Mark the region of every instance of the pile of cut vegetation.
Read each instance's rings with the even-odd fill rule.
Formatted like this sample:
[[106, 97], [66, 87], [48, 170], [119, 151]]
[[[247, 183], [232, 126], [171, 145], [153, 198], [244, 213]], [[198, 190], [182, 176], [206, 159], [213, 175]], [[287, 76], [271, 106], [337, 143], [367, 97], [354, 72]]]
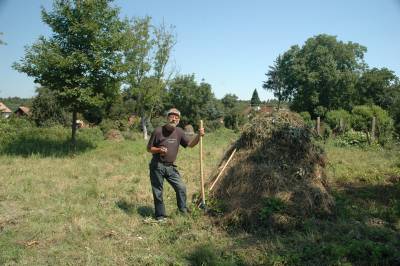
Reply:
[[324, 169], [326, 161], [326, 157], [322, 148], [313, 142], [312, 133], [305, 125], [302, 118], [298, 114], [284, 111], [256, 117], [245, 127], [239, 139], [227, 152], [220, 164], [221, 168], [236, 148], [236, 153], [229, 163], [217, 185], [210, 195], [215, 207], [223, 212], [222, 223], [237, 225], [249, 229], [261, 226], [268, 226], [280, 229], [288, 229], [294, 227], [306, 217], [326, 215], [330, 213], [334, 203], [333, 198], [330, 194], [327, 184]]

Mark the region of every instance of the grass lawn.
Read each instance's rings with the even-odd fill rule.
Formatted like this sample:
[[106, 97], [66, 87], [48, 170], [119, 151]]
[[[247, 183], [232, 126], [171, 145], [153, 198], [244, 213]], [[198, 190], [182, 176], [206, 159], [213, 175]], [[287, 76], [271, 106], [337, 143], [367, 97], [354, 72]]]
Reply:
[[[76, 155], [26, 154], [0, 154], [0, 265], [28, 264], [33, 265], [237, 265], [389, 265], [400, 264], [400, 152], [398, 148], [387, 150], [364, 150], [353, 148], [338, 148], [328, 143], [325, 147], [328, 157], [327, 173], [336, 201], [335, 215], [328, 219], [307, 218], [301, 227], [289, 232], [279, 232], [266, 229], [253, 234], [214, 225], [211, 219], [194, 208], [189, 217], [183, 217], [176, 213], [175, 194], [170, 186], [166, 184], [164, 197], [170, 218], [165, 224], [152, 223], [153, 204], [148, 173], [149, 154], [145, 151], [146, 141], [139, 139], [119, 142], [104, 141]], [[205, 160], [205, 176], [210, 175], [215, 169], [225, 150], [238, 135], [227, 129], [206, 135], [204, 140]], [[192, 149], [181, 149], [177, 165], [187, 185], [189, 203], [193, 195], [199, 191], [199, 146]]]

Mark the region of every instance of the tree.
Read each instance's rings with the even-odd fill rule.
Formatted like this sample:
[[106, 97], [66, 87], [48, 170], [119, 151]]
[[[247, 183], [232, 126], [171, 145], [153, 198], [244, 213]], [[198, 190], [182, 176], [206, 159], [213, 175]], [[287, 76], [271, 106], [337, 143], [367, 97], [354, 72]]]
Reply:
[[49, 126], [59, 124], [64, 125], [68, 124], [68, 118], [70, 118], [70, 114], [62, 107], [58, 103], [56, 96], [54, 92], [44, 87], [41, 87], [36, 89], [37, 94], [32, 103], [31, 115], [31, 119], [35, 122], [37, 126]]
[[165, 79], [165, 69], [170, 57], [171, 50], [175, 44], [175, 37], [172, 32], [172, 29], [168, 29], [164, 24], [158, 27], [151, 26], [151, 17], [140, 18], [135, 19], [130, 30], [130, 39], [128, 49], [125, 54], [128, 70], [126, 80], [127, 86], [126, 90], [128, 98], [136, 100], [136, 112], [141, 118], [141, 122], [144, 138], [147, 139], [147, 125], [151, 117], [155, 113], [160, 112], [163, 107], [162, 102], [167, 82]]
[[338, 41], [335, 36], [322, 34], [308, 39], [302, 47], [297, 46], [293, 46], [275, 61], [275, 66], [271, 69], [271, 73], [266, 75], [270, 78], [264, 83], [266, 88], [274, 91], [279, 96], [291, 99], [291, 108], [297, 112], [307, 111], [314, 116], [318, 115], [322, 115], [327, 111], [342, 108], [349, 111], [355, 103], [355, 86], [360, 74], [367, 67], [363, 59], [366, 48], [356, 43]]
[[293, 59], [293, 54], [297, 52], [298, 48], [296, 45], [287, 52], [282, 56], [280, 54], [274, 62], [274, 65], [269, 67], [270, 68], [266, 75], [269, 78], [263, 84], [263, 88], [267, 90], [272, 91], [278, 102], [277, 106], [278, 112], [280, 108], [283, 101], [289, 101], [293, 95], [294, 87], [293, 89], [294, 84], [291, 83], [291, 76], [294, 72], [292, 68], [291, 60]]
[[239, 123], [243, 121], [243, 116], [241, 111], [242, 111], [239, 105], [238, 97], [234, 94], [228, 93], [221, 100], [221, 101], [224, 107], [224, 124], [226, 128], [237, 129], [239, 128]]
[[231, 109], [235, 107], [238, 103], [238, 97], [234, 94], [226, 94], [221, 100], [222, 104], [223, 104], [225, 109]]
[[221, 116], [222, 114], [217, 105], [214, 94], [212, 92], [211, 85], [203, 81], [199, 85], [195, 80], [195, 75], [182, 75], [173, 79], [169, 86], [167, 108], [172, 107], [178, 108], [181, 112], [181, 120], [184, 125], [189, 124], [197, 126], [199, 119], [208, 120], [213, 120]]
[[123, 71], [123, 52], [126, 42], [127, 22], [119, 19], [119, 10], [110, 6], [111, 0], [56, 0], [53, 5], [53, 10], [49, 11], [42, 8], [42, 20], [53, 30], [53, 35], [48, 38], [41, 36], [36, 43], [26, 48], [25, 57], [19, 62], [14, 64], [14, 68], [34, 78], [35, 82], [54, 92], [60, 104], [72, 112], [72, 135], [71, 139], [74, 146], [76, 142], [76, 125], [77, 113], [93, 108], [101, 108], [108, 102], [118, 95]]
[[375, 68], [364, 71], [362, 74], [356, 85], [358, 97], [359, 104], [375, 104], [385, 109], [387, 109], [393, 105], [394, 95], [400, 90], [400, 86], [399, 79], [394, 73], [394, 72], [386, 68], [378, 69], [379, 68]]
[[250, 102], [252, 107], [255, 107], [260, 106], [261, 102], [256, 89], [254, 89], [251, 99], [251, 101]]

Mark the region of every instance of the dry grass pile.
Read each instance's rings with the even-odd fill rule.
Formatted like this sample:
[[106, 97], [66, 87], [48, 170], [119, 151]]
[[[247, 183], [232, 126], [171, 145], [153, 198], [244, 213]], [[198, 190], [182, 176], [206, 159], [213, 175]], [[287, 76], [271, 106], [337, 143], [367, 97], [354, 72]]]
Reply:
[[237, 152], [222, 176], [220, 181], [210, 196], [224, 212], [223, 222], [241, 226], [245, 228], [252, 228], [262, 226], [270, 226], [284, 229], [293, 227], [305, 217], [316, 215], [325, 215], [330, 213], [334, 203], [328, 189], [324, 170], [326, 159], [323, 149], [313, 142], [311, 133], [306, 127], [301, 117], [295, 113], [287, 112], [278, 112], [271, 115], [265, 115], [254, 118], [243, 131], [242, 135], [226, 154], [220, 165], [223, 165], [230, 153], [236, 148]]

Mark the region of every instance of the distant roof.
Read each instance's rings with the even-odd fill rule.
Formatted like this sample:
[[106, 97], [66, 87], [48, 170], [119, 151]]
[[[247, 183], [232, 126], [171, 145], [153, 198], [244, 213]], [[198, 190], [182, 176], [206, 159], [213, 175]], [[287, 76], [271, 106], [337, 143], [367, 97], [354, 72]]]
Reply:
[[5, 105], [1, 102], [0, 103], [0, 112], [3, 113], [12, 113], [12, 111]]
[[30, 108], [24, 106], [20, 106], [15, 112], [18, 112], [20, 109], [23, 113], [27, 114], [30, 114]]

